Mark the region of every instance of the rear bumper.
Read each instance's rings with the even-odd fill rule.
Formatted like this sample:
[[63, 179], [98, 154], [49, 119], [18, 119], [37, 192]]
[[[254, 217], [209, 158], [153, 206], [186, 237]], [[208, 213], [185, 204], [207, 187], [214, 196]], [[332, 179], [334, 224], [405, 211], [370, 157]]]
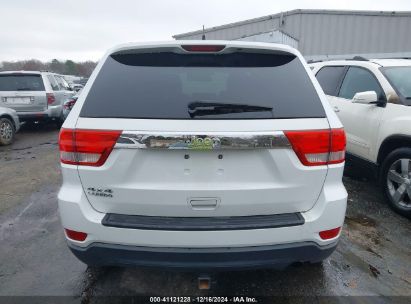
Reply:
[[296, 262], [308, 262], [313, 263], [322, 261], [330, 255], [336, 249], [337, 241], [324, 246], [319, 245], [314, 242], [301, 242], [295, 243], [264, 246], [242, 247], [226, 248], [222, 247], [218, 248], [176, 248], [146, 247], [98, 243], [93, 243], [86, 247], [80, 247], [69, 243], [69, 247], [75, 256], [80, 260], [88, 265], [97, 266], [110, 265], [119, 266], [157, 267], [175, 269], [196, 270], [200, 270], [205, 269], [214, 271], [232, 269], [281, 268]]
[[50, 118], [50, 117], [47, 113], [41, 112], [37, 112], [23, 113], [19, 112], [18, 114], [20, 121], [25, 122], [23, 121], [40, 120], [46, 120]]
[[17, 112], [20, 121], [35, 120], [46, 120], [52, 118], [57, 118], [61, 117], [62, 113], [62, 106], [60, 105], [57, 105], [53, 106], [49, 106], [45, 111], [27, 112]]
[[75, 255], [84, 262], [91, 265], [123, 265], [171, 267], [178, 268], [255, 268], [289, 264], [295, 262], [314, 262], [322, 260], [332, 253], [340, 235], [326, 241], [320, 238], [319, 232], [343, 226], [347, 199], [347, 193], [341, 181], [342, 165], [335, 165], [330, 169], [324, 186], [316, 204], [312, 209], [300, 213], [304, 221], [302, 224], [293, 226], [287, 225], [279, 227], [261, 227], [253, 229], [238, 227], [233, 230], [190, 230], [180, 227], [177, 231], [163, 226], [164, 230], [157, 230], [150, 227], [143, 227], [139, 220], [139, 227], [118, 227], [119, 225], [104, 226], [106, 214], [96, 211], [89, 203], [80, 182], [77, 170], [64, 167], [63, 174], [64, 182], [58, 196], [60, 216], [64, 228], [87, 233], [87, 238], [83, 241], [77, 241], [67, 238], [68, 244]]

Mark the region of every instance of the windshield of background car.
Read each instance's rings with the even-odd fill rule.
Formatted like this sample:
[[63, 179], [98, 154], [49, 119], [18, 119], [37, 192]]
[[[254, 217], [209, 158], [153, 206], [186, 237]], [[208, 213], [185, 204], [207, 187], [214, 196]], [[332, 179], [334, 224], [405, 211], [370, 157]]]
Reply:
[[399, 96], [404, 99], [405, 103], [410, 106], [411, 104], [411, 66], [401, 66], [399, 67], [385, 67], [381, 69], [388, 80], [396, 91]]
[[[109, 56], [102, 67], [87, 96], [81, 111], [80, 117], [108, 118], [173, 119], [255, 119], [290, 118], [321, 118], [326, 116], [318, 95], [301, 61], [294, 55], [284, 52], [272, 54], [246, 53], [239, 52], [222, 54], [180, 54], [169, 52], [125, 54]], [[204, 116], [190, 116], [189, 105], [196, 102], [205, 103], [221, 103], [271, 108], [272, 110], [212, 112]]]
[[42, 79], [40, 75], [22, 75], [4, 74], [0, 76], [0, 91], [44, 91], [45, 89]]

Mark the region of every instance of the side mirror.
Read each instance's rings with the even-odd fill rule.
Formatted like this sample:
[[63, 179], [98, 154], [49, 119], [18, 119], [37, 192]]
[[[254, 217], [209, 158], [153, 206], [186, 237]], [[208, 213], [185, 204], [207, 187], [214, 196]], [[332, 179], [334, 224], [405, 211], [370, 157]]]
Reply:
[[378, 97], [376, 92], [374, 91], [366, 91], [364, 92], [359, 92], [355, 94], [352, 100], [353, 103], [366, 104], [377, 104], [378, 102]]

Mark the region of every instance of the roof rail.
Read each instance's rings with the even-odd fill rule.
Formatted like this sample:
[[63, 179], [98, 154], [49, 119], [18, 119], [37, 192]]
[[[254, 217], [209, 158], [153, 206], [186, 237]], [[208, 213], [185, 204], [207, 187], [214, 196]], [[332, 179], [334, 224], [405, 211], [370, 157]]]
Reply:
[[309, 64], [319, 62], [323, 62], [323, 60], [315, 60], [311, 59], [306, 62]]
[[349, 60], [364, 61], [370, 61], [366, 58], [361, 56], [355, 56], [351, 59], [347, 59]]

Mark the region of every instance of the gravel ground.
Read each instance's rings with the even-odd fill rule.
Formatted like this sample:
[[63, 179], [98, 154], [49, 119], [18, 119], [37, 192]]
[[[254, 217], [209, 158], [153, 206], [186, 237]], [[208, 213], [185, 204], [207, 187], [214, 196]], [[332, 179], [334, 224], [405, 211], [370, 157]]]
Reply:
[[[410, 221], [394, 213], [388, 208], [378, 187], [371, 181], [345, 177], [344, 182], [349, 193], [348, 210], [341, 240], [335, 253], [321, 265], [305, 265], [293, 266], [281, 271], [269, 270], [230, 272], [212, 275], [213, 284], [210, 291], [198, 291], [197, 286], [197, 274], [113, 267], [105, 268], [88, 268], [74, 258], [67, 248], [58, 216], [56, 198], [61, 179], [58, 159], [57, 130], [54, 125], [22, 128], [13, 145], [0, 148], [0, 296], [33, 295], [73, 296], [85, 303], [101, 303], [104, 298], [98, 296], [117, 295], [218, 295], [279, 296], [405, 296], [405, 302], [411, 297], [411, 232]], [[378, 299], [371, 298], [370, 303]]]

